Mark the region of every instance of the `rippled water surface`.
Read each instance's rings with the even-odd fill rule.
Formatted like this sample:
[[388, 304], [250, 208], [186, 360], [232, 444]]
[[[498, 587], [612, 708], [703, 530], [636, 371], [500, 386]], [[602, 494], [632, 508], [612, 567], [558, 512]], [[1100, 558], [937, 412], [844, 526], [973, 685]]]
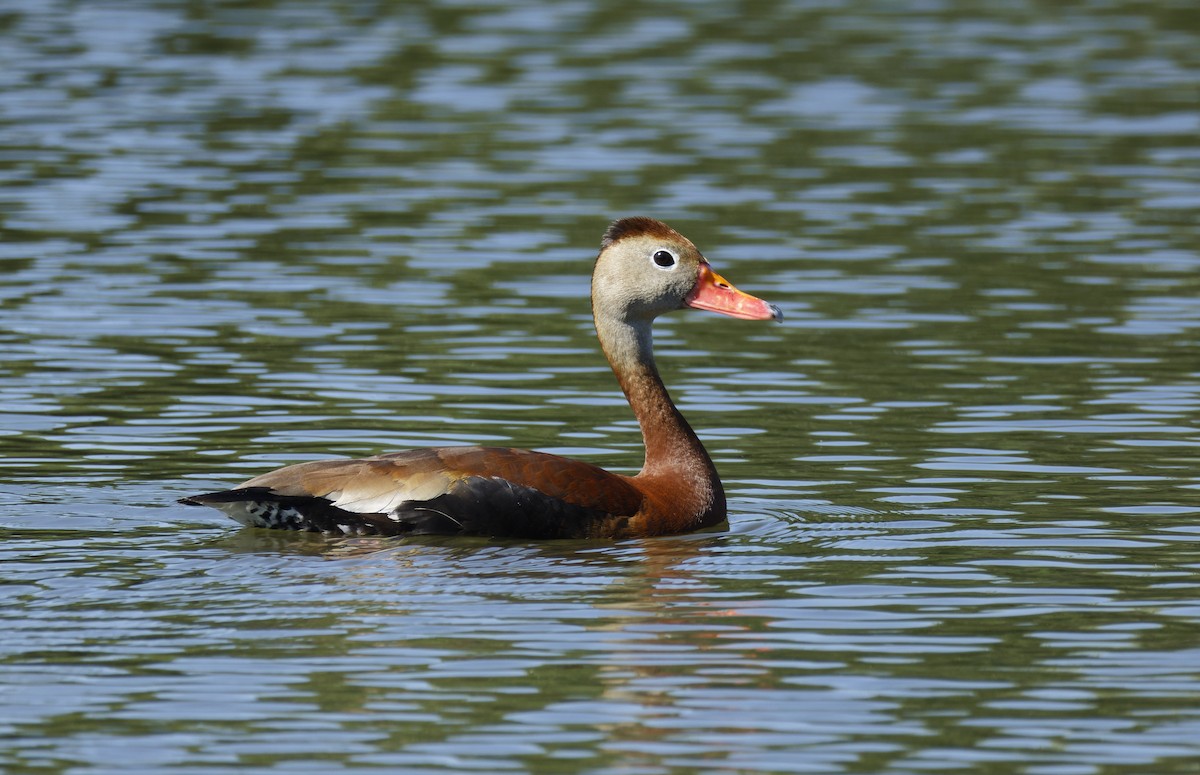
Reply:
[[[200, 4], [194, 2], [0, 2], [0, 769], [10, 773], [506, 772], [661, 773], [957, 771], [1059, 775], [1196, 772], [1200, 758], [1200, 17], [1191, 3], [586, 2], [468, 1]], [[497, 443], [572, 454], [624, 472], [640, 465], [640, 435], [593, 340], [586, 279], [606, 222], [633, 213], [662, 217], [693, 238], [729, 280], [784, 307], [782, 327], [682, 312], [658, 324], [659, 359], [669, 385], [716, 459], [731, 497], [728, 529], [672, 539], [607, 543], [346, 539], [241, 530], [217, 513], [174, 505], [175, 497], [229, 485], [284, 463], [436, 444]]]

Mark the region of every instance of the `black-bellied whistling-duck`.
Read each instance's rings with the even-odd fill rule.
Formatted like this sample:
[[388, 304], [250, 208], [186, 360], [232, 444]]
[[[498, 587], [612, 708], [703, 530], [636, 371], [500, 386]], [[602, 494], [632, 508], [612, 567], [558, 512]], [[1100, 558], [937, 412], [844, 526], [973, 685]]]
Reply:
[[458, 534], [531, 538], [630, 537], [682, 533], [723, 522], [727, 514], [723, 487], [707, 451], [671, 400], [657, 371], [652, 350], [652, 323], [657, 316], [686, 306], [744, 319], [783, 319], [779, 308], [736, 289], [714, 271], [692, 242], [661, 222], [642, 216], [615, 221], [604, 235], [592, 277], [592, 306], [597, 336], [640, 425], [645, 443], [645, 464], [635, 477], [610, 473], [592, 464], [545, 453], [505, 448], [445, 447], [390, 453], [362, 459], [329, 460], [297, 464], [258, 476], [231, 490], [182, 498], [180, 503], [215, 507], [245, 526], [352, 534]]

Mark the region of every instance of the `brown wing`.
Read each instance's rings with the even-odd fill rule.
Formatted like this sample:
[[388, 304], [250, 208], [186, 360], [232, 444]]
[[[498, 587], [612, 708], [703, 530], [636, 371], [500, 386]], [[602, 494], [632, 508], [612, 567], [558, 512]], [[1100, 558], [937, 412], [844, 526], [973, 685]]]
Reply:
[[[320, 461], [289, 466], [247, 481], [235, 490], [191, 498], [184, 501], [216, 506], [244, 524], [312, 530], [398, 534], [441, 533], [544, 538], [624, 535], [630, 518], [640, 510], [644, 497], [627, 479], [586, 463], [548, 454], [512, 449], [468, 447], [424, 449], [353, 460]], [[252, 502], [257, 512], [244, 513]]]

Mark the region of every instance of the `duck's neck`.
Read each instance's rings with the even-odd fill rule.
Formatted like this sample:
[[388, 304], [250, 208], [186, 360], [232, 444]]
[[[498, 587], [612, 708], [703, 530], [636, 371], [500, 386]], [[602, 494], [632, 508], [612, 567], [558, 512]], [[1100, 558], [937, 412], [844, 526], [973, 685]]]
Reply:
[[671, 487], [673, 496], [694, 501], [690, 505], [711, 517], [717, 510], [723, 519], [725, 507], [723, 488], [711, 459], [696, 435], [672, 401], [658, 372], [654, 359], [650, 321], [630, 321], [596, 316], [596, 328], [602, 347], [641, 428], [645, 447], [645, 461], [638, 479], [656, 482], [660, 488]]

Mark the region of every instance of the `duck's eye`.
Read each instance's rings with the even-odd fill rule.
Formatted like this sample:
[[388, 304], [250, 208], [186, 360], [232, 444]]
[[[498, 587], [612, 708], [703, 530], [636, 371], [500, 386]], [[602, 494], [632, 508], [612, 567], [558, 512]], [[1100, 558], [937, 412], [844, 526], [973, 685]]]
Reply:
[[658, 267], [666, 269], [673, 267], [676, 263], [676, 259], [674, 255], [668, 251], [664, 250], [659, 250], [653, 254], [652, 260]]

